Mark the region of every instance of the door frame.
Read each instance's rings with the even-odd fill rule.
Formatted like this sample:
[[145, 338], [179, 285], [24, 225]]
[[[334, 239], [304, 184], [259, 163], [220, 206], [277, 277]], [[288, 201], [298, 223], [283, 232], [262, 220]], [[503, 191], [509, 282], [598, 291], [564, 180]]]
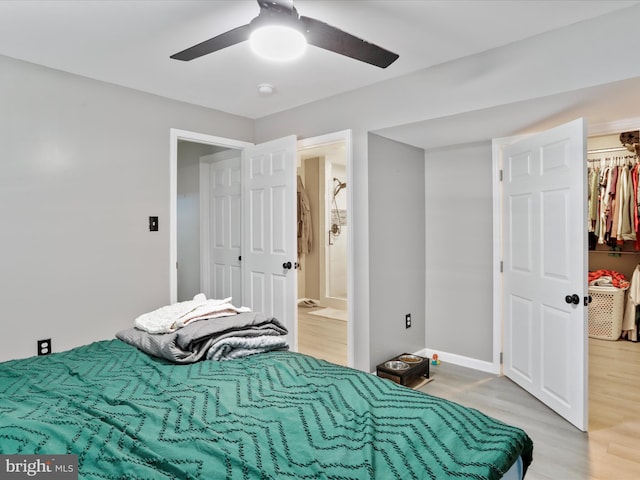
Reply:
[[[178, 141], [184, 141], [219, 146], [242, 151], [247, 147], [255, 145], [254, 143], [174, 128], [170, 128], [169, 183], [169, 300], [170, 304], [177, 303], [177, 179]], [[354, 256], [353, 233], [348, 238], [347, 253], [348, 257], [347, 266], [347, 296], [348, 300], [347, 305], [348, 322], [347, 329], [347, 365], [354, 366], [354, 316], [353, 312], [354, 274]], [[352, 185], [353, 159], [352, 134], [351, 130], [340, 131], [305, 139], [298, 140], [296, 149], [306, 148], [344, 141], [346, 150], [347, 185]], [[348, 212], [353, 212], [353, 189], [346, 188]]]
[[[354, 366], [354, 303], [353, 295], [355, 291], [354, 286], [354, 254], [353, 233], [350, 228], [347, 238], [347, 353], [347, 366]], [[297, 147], [298, 151], [303, 149], [316, 147], [343, 142], [345, 146], [346, 178], [347, 185], [353, 185], [352, 177], [353, 173], [353, 163], [352, 130], [343, 130], [340, 131], [314, 137], [298, 140]], [[346, 188], [347, 201], [348, 223], [353, 226], [353, 188]]]
[[177, 186], [178, 142], [183, 141], [217, 146], [240, 150], [253, 145], [252, 143], [205, 134], [172, 128], [170, 129], [169, 188], [169, 275], [169, 302], [172, 304], [177, 302]]
[[502, 353], [503, 349], [503, 333], [504, 323], [502, 303], [503, 291], [502, 261], [503, 257], [503, 225], [504, 221], [502, 216], [503, 202], [503, 187], [501, 178], [502, 166], [502, 146], [516, 142], [534, 134], [531, 134], [497, 138], [492, 140], [492, 170], [493, 192], [492, 198], [493, 204], [493, 303], [493, 341], [492, 362], [490, 373], [503, 375]]

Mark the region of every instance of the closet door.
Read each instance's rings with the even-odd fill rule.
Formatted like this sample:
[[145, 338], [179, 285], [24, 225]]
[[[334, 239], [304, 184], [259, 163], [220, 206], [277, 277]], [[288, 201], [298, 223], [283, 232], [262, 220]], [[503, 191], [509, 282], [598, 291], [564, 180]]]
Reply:
[[503, 276], [504, 354], [504, 373], [510, 378], [580, 429], [587, 430], [587, 370], [587, 310], [585, 303], [587, 291], [586, 178], [586, 146], [584, 121], [581, 119], [504, 147], [503, 154], [503, 209], [504, 229], [503, 238], [504, 272]]
[[209, 229], [209, 285], [211, 298], [222, 298], [231, 297], [235, 304], [239, 305], [242, 301], [242, 285], [240, 261], [241, 249], [241, 195], [240, 152], [233, 150], [230, 158], [216, 161], [211, 163], [208, 180], [210, 188], [209, 207], [210, 214]]

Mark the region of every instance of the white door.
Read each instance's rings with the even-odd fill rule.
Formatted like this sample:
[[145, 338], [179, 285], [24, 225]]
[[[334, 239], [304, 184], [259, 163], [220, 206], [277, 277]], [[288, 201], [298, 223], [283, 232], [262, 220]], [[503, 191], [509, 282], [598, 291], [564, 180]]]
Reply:
[[232, 157], [210, 163], [208, 183], [210, 188], [209, 203], [209, 285], [212, 298], [221, 298], [232, 297], [234, 304], [239, 305], [242, 301], [242, 283], [240, 263], [241, 247], [241, 181], [240, 152], [236, 150], [230, 150]]
[[297, 250], [296, 170], [295, 166], [296, 150], [296, 136], [289, 136], [284, 138], [245, 148], [242, 157], [242, 218], [242, 252], [243, 304], [253, 310], [273, 315], [289, 329], [288, 340], [291, 349], [297, 350], [296, 314], [297, 280], [296, 270]]
[[587, 313], [585, 302], [587, 294], [586, 151], [585, 124], [583, 118], [504, 147], [503, 154], [503, 240], [504, 281], [503, 298], [504, 332], [503, 341], [505, 374], [581, 430], [587, 431], [588, 366]]

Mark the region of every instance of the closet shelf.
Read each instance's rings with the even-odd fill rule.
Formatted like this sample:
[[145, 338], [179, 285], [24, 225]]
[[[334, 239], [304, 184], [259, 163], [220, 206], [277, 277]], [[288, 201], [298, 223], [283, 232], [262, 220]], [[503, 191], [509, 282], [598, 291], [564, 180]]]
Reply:
[[629, 150], [625, 147], [613, 147], [609, 148], [605, 148], [590, 150], [587, 151], [588, 154], [592, 154], [605, 153], [621, 151], [627, 151]]

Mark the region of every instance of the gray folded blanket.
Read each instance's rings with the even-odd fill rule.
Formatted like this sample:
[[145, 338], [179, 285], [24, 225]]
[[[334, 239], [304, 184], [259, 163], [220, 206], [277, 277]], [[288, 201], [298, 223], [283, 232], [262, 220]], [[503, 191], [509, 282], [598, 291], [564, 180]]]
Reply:
[[133, 327], [116, 333], [117, 338], [151, 355], [169, 360], [175, 363], [193, 363], [205, 358], [219, 360], [224, 360], [277, 349], [289, 349], [286, 340], [287, 329], [274, 317], [255, 312], [249, 312], [227, 317], [196, 321], [171, 333], [152, 334]]

